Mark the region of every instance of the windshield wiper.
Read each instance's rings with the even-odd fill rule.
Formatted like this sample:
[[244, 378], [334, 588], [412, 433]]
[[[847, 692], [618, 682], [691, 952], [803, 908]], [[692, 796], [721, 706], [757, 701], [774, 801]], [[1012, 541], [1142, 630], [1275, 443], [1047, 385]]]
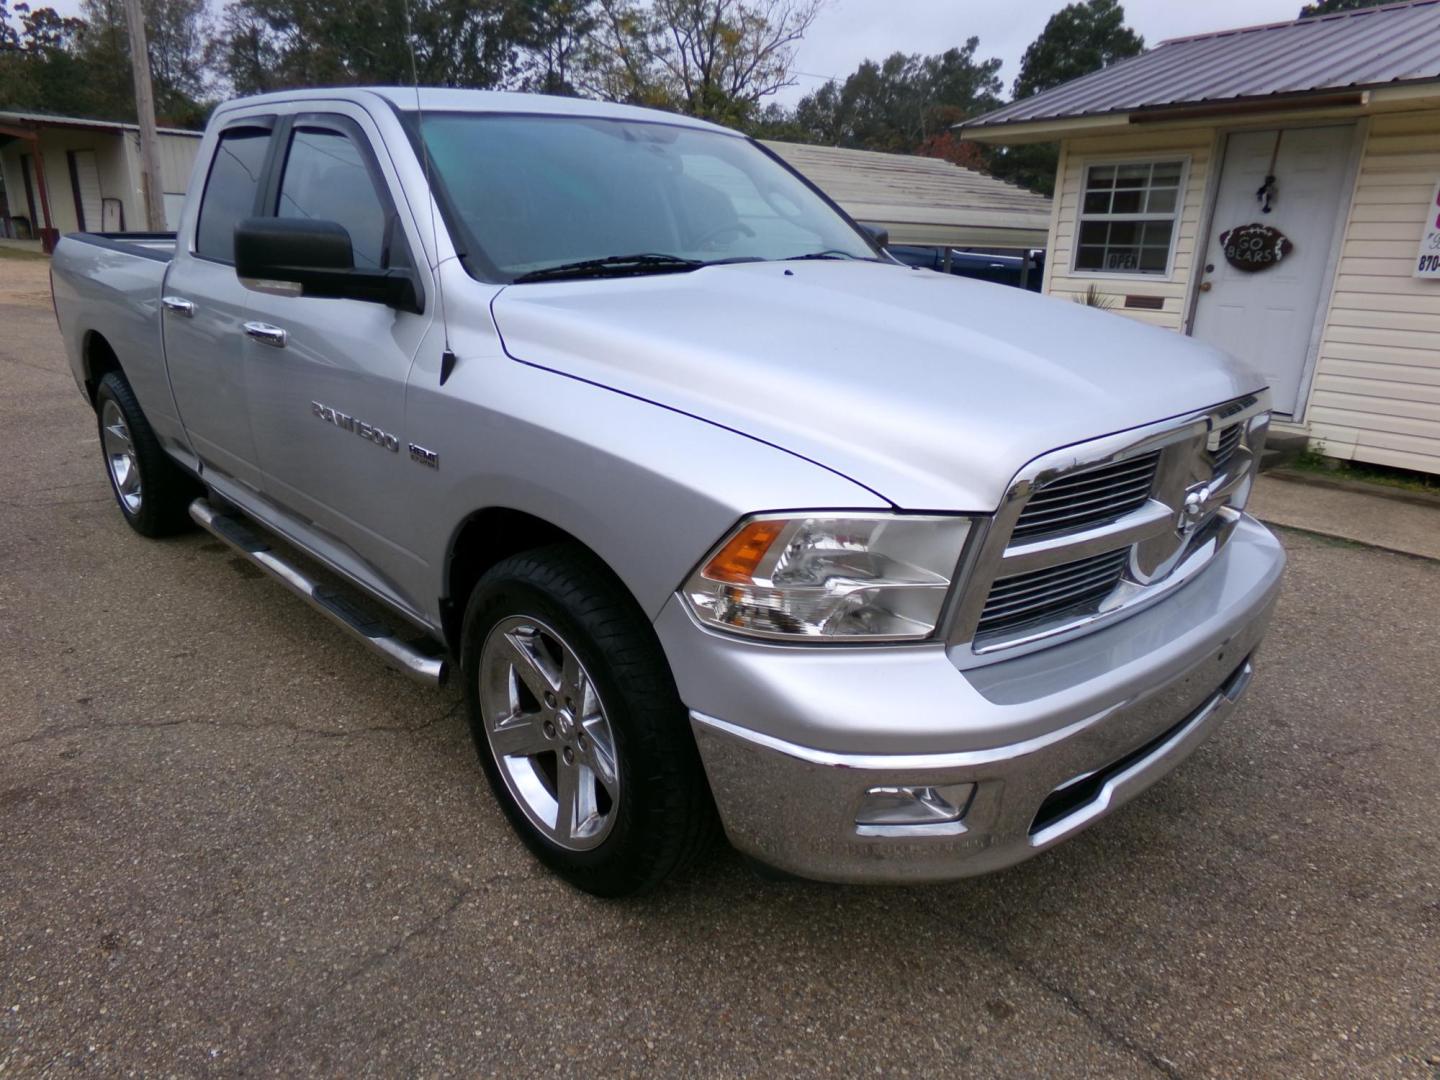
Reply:
[[706, 265], [704, 261], [657, 253], [624, 254], [565, 263], [528, 272], [515, 277], [514, 284], [545, 280], [617, 276], [658, 272], [681, 272], [696, 269]]
[[780, 261], [831, 260], [856, 261], [877, 261], [872, 258], [867, 258], [853, 255], [847, 252], [836, 249], [825, 250], [788, 257]]

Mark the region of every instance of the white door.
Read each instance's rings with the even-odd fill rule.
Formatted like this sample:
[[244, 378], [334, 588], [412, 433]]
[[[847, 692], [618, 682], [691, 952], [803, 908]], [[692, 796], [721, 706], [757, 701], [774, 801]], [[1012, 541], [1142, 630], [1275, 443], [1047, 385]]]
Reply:
[[77, 221], [81, 230], [98, 231], [103, 228], [102, 199], [100, 179], [95, 152], [91, 150], [76, 150], [70, 152], [70, 161], [75, 190]]
[[[1228, 138], [1192, 329], [1193, 336], [1220, 347], [1267, 376], [1275, 412], [1292, 417], [1302, 408], [1308, 388], [1305, 377], [1313, 334], [1323, 301], [1321, 291], [1330, 262], [1354, 131], [1353, 125], [1234, 133]], [[1221, 236], [1233, 229], [1254, 223], [1274, 227], [1293, 245], [1282, 259], [1257, 271], [1240, 270], [1227, 262]], [[1270, 213], [1263, 212], [1257, 193], [1269, 174], [1276, 178]]]

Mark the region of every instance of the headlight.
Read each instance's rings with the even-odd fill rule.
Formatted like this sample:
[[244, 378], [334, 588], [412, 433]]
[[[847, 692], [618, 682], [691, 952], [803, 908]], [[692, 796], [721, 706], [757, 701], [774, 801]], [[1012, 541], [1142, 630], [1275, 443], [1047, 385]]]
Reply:
[[971, 523], [964, 517], [872, 514], [758, 515], [739, 524], [683, 586], [683, 594], [698, 618], [707, 624], [759, 637], [816, 640], [897, 640], [926, 638], [934, 631]]

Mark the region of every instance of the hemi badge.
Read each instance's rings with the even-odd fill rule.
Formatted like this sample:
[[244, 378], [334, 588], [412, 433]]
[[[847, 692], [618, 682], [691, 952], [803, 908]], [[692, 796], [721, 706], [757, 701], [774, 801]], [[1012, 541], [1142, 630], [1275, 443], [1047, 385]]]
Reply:
[[439, 457], [437, 453], [413, 443], [408, 443], [411, 460], [433, 469], [438, 469]]

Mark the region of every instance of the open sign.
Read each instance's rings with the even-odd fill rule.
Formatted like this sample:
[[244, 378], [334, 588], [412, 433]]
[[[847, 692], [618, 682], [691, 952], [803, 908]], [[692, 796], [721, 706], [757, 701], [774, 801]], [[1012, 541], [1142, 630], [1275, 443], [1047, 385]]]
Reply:
[[1420, 244], [1417, 260], [1412, 272], [1415, 277], [1434, 279], [1440, 279], [1440, 185], [1437, 185], [1426, 214], [1426, 221]]
[[1226, 231], [1220, 235], [1220, 241], [1226, 261], [1235, 268], [1247, 272], [1258, 272], [1276, 264], [1293, 251], [1293, 243], [1273, 226], [1256, 223], [1252, 223]]

